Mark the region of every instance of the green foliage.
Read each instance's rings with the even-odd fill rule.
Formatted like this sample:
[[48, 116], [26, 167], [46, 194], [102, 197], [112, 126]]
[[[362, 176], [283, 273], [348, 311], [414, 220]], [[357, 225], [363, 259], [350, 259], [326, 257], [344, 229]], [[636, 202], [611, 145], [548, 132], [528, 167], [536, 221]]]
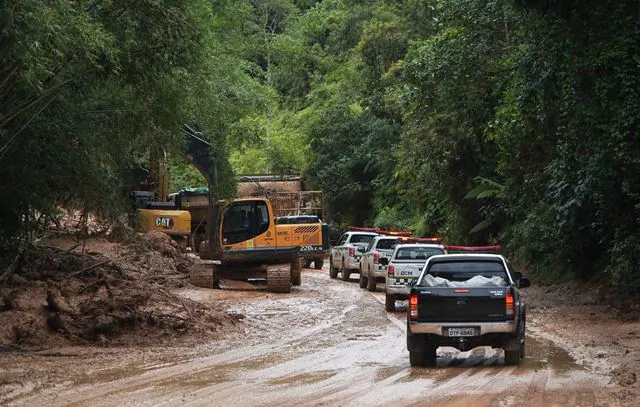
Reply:
[[330, 217], [341, 220], [345, 224], [362, 224], [372, 217], [372, 195], [374, 191], [373, 182], [381, 172], [372, 158], [379, 145], [392, 138], [393, 127], [386, 121], [347, 106], [336, 106], [326, 109], [310, 129], [310, 149], [315, 158], [310, 164], [306, 173], [311, 184], [323, 188], [326, 208]]
[[3, 2], [0, 6], [0, 180], [1, 208], [0, 243], [4, 247], [13, 245], [27, 226], [23, 221], [35, 214], [41, 217], [52, 216], [60, 205], [98, 211], [108, 217], [117, 217], [126, 206], [124, 201], [133, 185], [132, 174], [154, 144], [165, 146], [173, 158], [182, 156], [181, 123], [196, 123], [213, 144], [218, 158], [221, 196], [232, 194], [234, 189], [232, 172], [227, 160], [227, 133], [230, 125], [254, 106], [256, 84], [242, 69], [246, 64], [242, 55], [229, 52], [239, 35], [240, 28], [228, 25], [234, 9], [224, 1], [216, 10], [210, 2], [198, 0], [165, 1], [161, 0], [92, 2], [27, 0]]
[[230, 136], [236, 143], [230, 158], [232, 165], [239, 174], [254, 173], [263, 173], [286, 174], [301, 172], [308, 160], [308, 150], [305, 138], [306, 124], [303, 119], [304, 115], [286, 111], [273, 110], [272, 113], [274, 117], [269, 123], [269, 139], [266, 138], [266, 119], [265, 115], [246, 116], [231, 128]]
[[[338, 224], [371, 223], [387, 227], [413, 227], [417, 234], [439, 235], [456, 243], [500, 242], [544, 280], [601, 277], [629, 296], [640, 292], [640, 271], [636, 268], [640, 222], [640, 151], [638, 144], [640, 117], [639, 2], [630, 0], [611, 2], [444, 0], [360, 1], [329, 0], [309, 1], [280, 0], [241, 2], [196, 0], [124, 2], [95, 2], [23, 0], [3, 2], [0, 17], [0, 180], [5, 230], [16, 231], [25, 212], [50, 213], [56, 205], [73, 203], [117, 214], [117, 196], [124, 196], [129, 168], [143, 161], [149, 144], [163, 144], [178, 158], [180, 124], [191, 123], [211, 140], [220, 163], [220, 190], [223, 195], [233, 194], [232, 166], [236, 172], [302, 172], [310, 187], [324, 190], [328, 218]], [[174, 187], [201, 185], [203, 181], [173, 158]]]
[[439, 234], [457, 242], [480, 243], [499, 240], [545, 279], [607, 275], [612, 284], [638, 286], [637, 277], [621, 280], [622, 270], [635, 276], [633, 248], [639, 221], [640, 156], [637, 149], [639, 68], [637, 53], [640, 35], [635, 19], [640, 9], [637, 2], [454, 1], [412, 0], [389, 2], [345, 2], [320, 1], [287, 27], [289, 56], [304, 48], [304, 56], [279, 63], [278, 89], [288, 108], [308, 111], [311, 157], [307, 177], [326, 192], [330, 214], [340, 223], [373, 221], [391, 226], [407, 218], [420, 234]]
[[383, 229], [396, 230], [410, 230], [415, 224], [416, 220], [412, 213], [411, 213], [404, 208], [394, 207], [384, 207], [384, 208], [377, 210], [373, 224], [375, 226]]

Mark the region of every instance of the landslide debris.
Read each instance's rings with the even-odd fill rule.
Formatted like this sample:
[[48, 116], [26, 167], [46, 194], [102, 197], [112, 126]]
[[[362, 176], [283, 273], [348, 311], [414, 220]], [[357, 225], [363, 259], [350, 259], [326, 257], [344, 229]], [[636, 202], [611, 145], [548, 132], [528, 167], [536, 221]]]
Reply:
[[620, 386], [619, 396], [624, 405], [637, 405], [638, 397], [640, 393], [640, 352], [636, 351], [631, 351], [625, 355], [625, 359], [623, 361], [612, 373], [612, 382]]
[[50, 240], [28, 247], [12, 262], [10, 274], [5, 273], [5, 280], [0, 286], [0, 351], [24, 348], [46, 348], [71, 344], [126, 345], [152, 343], [157, 345], [164, 341], [187, 340], [199, 341], [235, 324], [238, 319], [209, 305], [205, 305], [176, 295], [170, 290], [185, 286], [188, 281], [188, 271], [191, 261], [180, 249], [179, 245], [164, 233], [152, 232], [138, 236], [127, 244], [114, 243], [102, 238], [91, 238], [80, 246], [69, 239]]

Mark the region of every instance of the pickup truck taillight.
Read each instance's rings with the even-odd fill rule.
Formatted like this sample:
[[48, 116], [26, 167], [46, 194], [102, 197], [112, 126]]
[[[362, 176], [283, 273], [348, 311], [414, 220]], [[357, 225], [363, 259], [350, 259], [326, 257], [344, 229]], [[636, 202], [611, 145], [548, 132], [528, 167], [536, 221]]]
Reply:
[[376, 265], [379, 261], [380, 255], [378, 252], [374, 252], [373, 255], [373, 261]]
[[418, 317], [418, 298], [417, 294], [410, 294], [409, 298], [408, 299], [408, 317], [411, 319], [417, 319]]
[[506, 316], [510, 319], [513, 319], [515, 315], [515, 311], [514, 300], [512, 293], [507, 293], [505, 296], [505, 312]]
[[349, 247], [348, 248], [348, 252], [349, 256], [355, 256], [355, 247], [351, 246]]
[[387, 275], [389, 278], [393, 278], [394, 277], [394, 273], [395, 267], [392, 265], [388, 265], [387, 268]]

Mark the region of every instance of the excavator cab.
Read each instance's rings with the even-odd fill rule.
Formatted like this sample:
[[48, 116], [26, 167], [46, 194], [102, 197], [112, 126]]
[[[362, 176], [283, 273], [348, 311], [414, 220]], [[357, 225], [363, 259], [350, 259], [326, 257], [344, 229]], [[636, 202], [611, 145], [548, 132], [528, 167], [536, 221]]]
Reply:
[[316, 260], [316, 268], [322, 268], [325, 252], [329, 249], [327, 227], [316, 218], [307, 223], [276, 224], [276, 213], [270, 199], [266, 197], [255, 197], [236, 199], [226, 203], [218, 201], [217, 190], [217, 175], [215, 151], [199, 132], [185, 125], [183, 131], [186, 147], [185, 158], [201, 172], [208, 182], [208, 207], [206, 239], [200, 246], [199, 256], [202, 263], [195, 264], [190, 274], [192, 284], [203, 287], [218, 286], [223, 287], [225, 280], [245, 280], [249, 281], [266, 279], [267, 290], [274, 292], [289, 292], [292, 285], [301, 285], [301, 258]]
[[233, 202], [224, 209], [222, 227], [222, 244], [226, 246], [249, 241], [267, 232], [270, 226], [270, 219], [267, 203], [261, 200], [243, 200]]

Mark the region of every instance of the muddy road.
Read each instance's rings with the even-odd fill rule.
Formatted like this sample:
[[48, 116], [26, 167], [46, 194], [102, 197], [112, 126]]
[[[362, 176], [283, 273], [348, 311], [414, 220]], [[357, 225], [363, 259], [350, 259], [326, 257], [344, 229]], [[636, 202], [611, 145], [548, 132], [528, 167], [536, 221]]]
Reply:
[[483, 347], [462, 353], [452, 348], [439, 348], [437, 368], [410, 368], [405, 342], [405, 321], [403, 311], [391, 314], [384, 311], [381, 286], [375, 294], [360, 289], [356, 282], [330, 280], [326, 271], [304, 270], [302, 285], [286, 296], [257, 291], [226, 291], [189, 288], [178, 291], [182, 295], [201, 302], [223, 302], [230, 312], [245, 316], [238, 330], [221, 336], [219, 340], [194, 347], [123, 348], [68, 348], [28, 354], [11, 354], [0, 357], [0, 405], [102, 405], [277, 406], [320, 405], [363, 406], [386, 405], [491, 406], [607, 406], [620, 404], [609, 376], [601, 371], [578, 365], [543, 326], [544, 318], [534, 309], [529, 312], [526, 358], [521, 366], [505, 366], [502, 351]]

